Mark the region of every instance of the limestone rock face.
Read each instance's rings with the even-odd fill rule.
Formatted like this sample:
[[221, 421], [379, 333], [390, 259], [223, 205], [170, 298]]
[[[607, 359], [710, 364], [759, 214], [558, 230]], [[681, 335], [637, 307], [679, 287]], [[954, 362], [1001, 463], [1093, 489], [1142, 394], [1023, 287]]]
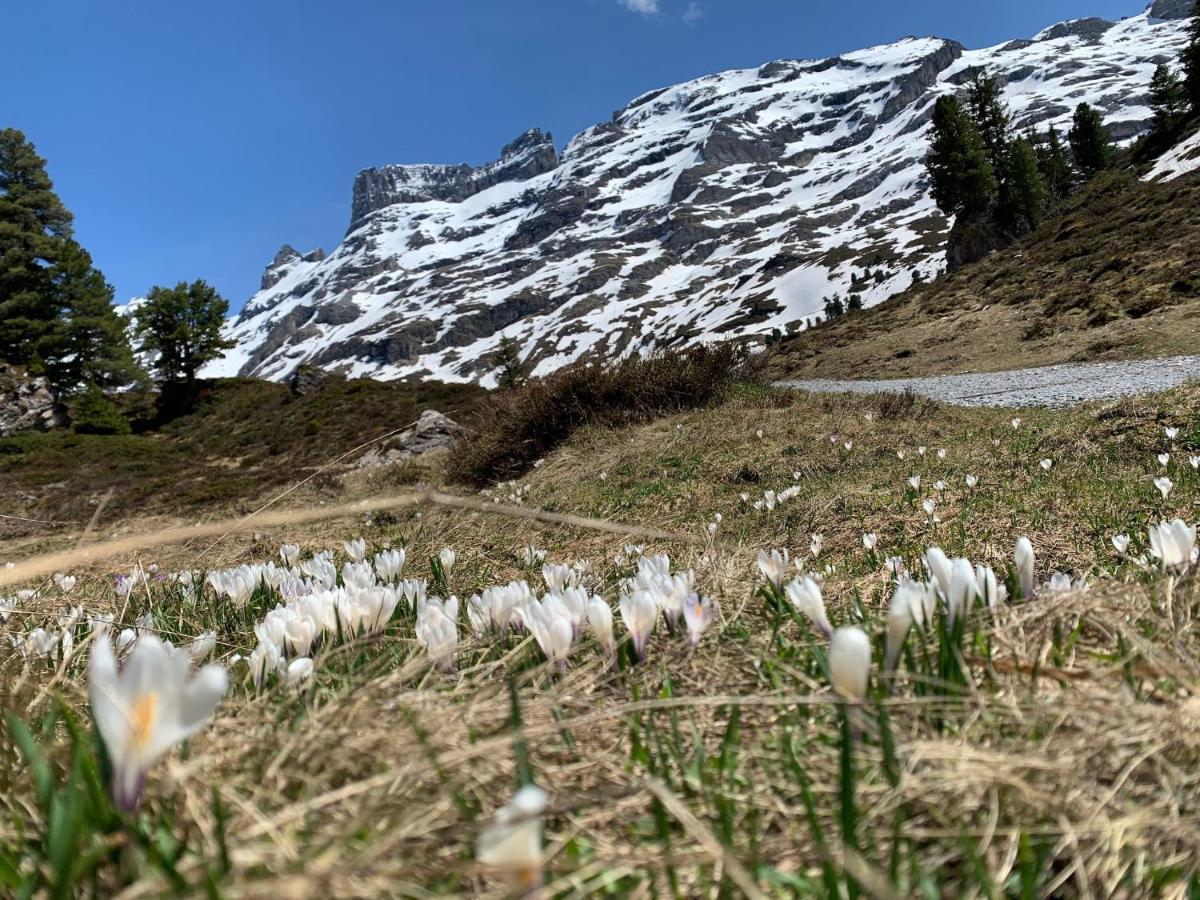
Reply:
[[405, 461], [432, 451], [445, 448], [467, 434], [468, 430], [463, 426], [435, 410], [425, 410], [415, 424], [396, 435], [378, 444], [361, 457], [357, 464], [359, 468], [370, 468]]
[[68, 423], [67, 412], [45, 378], [31, 377], [15, 367], [0, 364], [0, 436], [9, 436], [18, 432], [34, 430], [43, 431], [66, 427]]

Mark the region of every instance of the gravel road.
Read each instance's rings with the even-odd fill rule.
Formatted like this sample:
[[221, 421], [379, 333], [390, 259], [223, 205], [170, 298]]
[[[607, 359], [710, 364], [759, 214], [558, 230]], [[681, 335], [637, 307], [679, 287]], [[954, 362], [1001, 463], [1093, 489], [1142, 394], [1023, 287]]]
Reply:
[[809, 391], [867, 393], [912, 391], [917, 394], [955, 405], [1012, 407], [1035, 406], [1061, 407], [1092, 400], [1108, 400], [1166, 389], [1200, 378], [1200, 354], [1139, 361], [1056, 365], [999, 372], [882, 380], [788, 380], [776, 382], [777, 386]]

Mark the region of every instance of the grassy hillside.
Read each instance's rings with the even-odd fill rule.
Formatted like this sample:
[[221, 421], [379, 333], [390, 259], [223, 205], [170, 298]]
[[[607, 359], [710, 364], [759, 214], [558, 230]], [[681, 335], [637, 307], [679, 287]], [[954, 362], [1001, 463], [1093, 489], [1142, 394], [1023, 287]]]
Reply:
[[[750, 388], [719, 406], [618, 429], [580, 431], [519, 482], [482, 493], [479, 511], [423, 506], [228, 539], [203, 556], [207, 542], [161, 548], [81, 571], [68, 600], [128, 625], [147, 613], [158, 632], [182, 645], [211, 628], [234, 683], [211, 724], [149, 774], [147, 798], [134, 828], [110, 817], [90, 740], [75, 740], [57, 705], [87, 723], [85, 627], [68, 662], [0, 657], [0, 702], [30, 724], [52, 767], [35, 771], [45, 798], [56, 784], [77, 824], [78, 854], [56, 857], [46, 810], [7, 730], [0, 739], [0, 877], [9, 885], [67, 874], [103, 893], [154, 897], [169, 889], [246, 896], [505, 895], [501, 881], [475, 863], [475, 840], [520, 782], [531, 778], [550, 792], [543, 843], [547, 896], [821, 896], [853, 890], [876, 896], [1181, 896], [1200, 887], [1200, 736], [1197, 575], [1166, 579], [1147, 553], [1146, 525], [1168, 515], [1194, 519], [1200, 482], [1188, 456], [1200, 453], [1200, 387], [1151, 398], [1065, 412], [985, 410], [948, 408], [907, 397], [807, 397]], [[264, 561], [284, 541], [345, 558], [341, 541], [362, 535], [373, 550], [406, 547], [405, 577], [430, 578], [430, 593], [463, 597], [519, 577], [538, 584], [541, 572], [522, 557], [531, 544], [555, 562], [587, 561], [585, 584], [612, 605], [632, 571], [625, 544], [671, 555], [672, 569], [693, 569], [697, 589], [719, 604], [720, 615], [694, 648], [659, 624], [640, 666], [623, 649], [613, 666], [586, 629], [560, 672], [525, 632], [473, 635], [462, 615], [453, 673], [429, 664], [404, 603], [380, 635], [317, 646], [313, 679], [293, 689], [274, 681], [256, 691], [234, 656], [254, 649], [253, 623], [281, 599], [261, 587], [242, 609], [203, 593], [182, 602], [173, 579], [148, 578], [124, 601], [106, 576], [156, 562], [162, 573]], [[888, 556], [915, 573], [928, 546], [990, 565], [1013, 589], [1012, 545], [1023, 534], [1033, 540], [1038, 584], [1063, 571], [1078, 589], [971, 612], [961, 638], [914, 632], [897, 676], [878, 671], [893, 583]], [[867, 702], [848, 708], [829, 691], [824, 641], [799, 613], [777, 613], [754, 562], [758, 549], [785, 548], [821, 581], [831, 622], [862, 625], [874, 643], [875, 670]], [[652, 540], [499, 515], [491, 499], [677, 533], [679, 540]], [[62, 595], [48, 580], [7, 621], [12, 634], [54, 626]], [[340, 500], [380, 496], [380, 475], [352, 474], [337, 491]], [[444, 583], [426, 560], [448, 545], [459, 554]], [[792, 484], [797, 496], [767, 511], [753, 502]], [[87, 800], [69, 792], [70, 765], [97, 789]], [[1165, 500], [1152, 482], [1165, 472], [1175, 483]], [[1125, 555], [1112, 548], [1116, 533], [1132, 536]]]
[[[474, 386], [331, 379], [300, 397], [281, 384], [245, 379], [231, 379], [213, 382], [203, 391], [197, 411], [156, 429], [128, 436], [78, 435], [64, 432], [28, 433], [0, 439], [0, 514], [20, 518], [0, 519], [0, 535], [44, 531], [38, 520], [84, 526], [107, 495], [100, 521], [102, 529], [131, 515], [157, 512], [175, 514], [203, 511], [210, 515], [227, 508], [248, 509], [264, 492], [291, 485], [365, 441], [413, 422], [424, 409], [434, 408], [451, 416], [468, 415], [484, 391]], [[342, 468], [334, 468], [329, 478], [340, 476]]]
[[1188, 175], [1166, 184], [1145, 184], [1127, 172], [1104, 173], [1071, 199], [1063, 214], [1005, 250], [924, 286], [919, 286], [876, 307], [826, 323], [782, 343], [770, 367], [775, 376], [889, 377], [987, 371], [1062, 362], [1140, 358], [1195, 352], [1200, 345], [1200, 176]]

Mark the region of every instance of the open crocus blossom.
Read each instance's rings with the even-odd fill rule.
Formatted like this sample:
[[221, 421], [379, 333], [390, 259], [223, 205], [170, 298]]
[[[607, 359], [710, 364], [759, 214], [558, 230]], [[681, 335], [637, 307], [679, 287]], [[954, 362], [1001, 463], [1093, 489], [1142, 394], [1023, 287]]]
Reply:
[[450, 575], [456, 562], [456, 555], [454, 550], [447, 547], [439, 551], [438, 559], [443, 571], [447, 577]]
[[1048, 458], [1041, 459], [1039, 464], [1043, 470], [1048, 472], [1051, 468], [1053, 464], [1052, 460]]
[[915, 491], [919, 491], [921, 483], [921, 478], [919, 475], [915, 475], [908, 478], [908, 483], [911, 489]]
[[111, 788], [114, 801], [121, 810], [130, 814], [138, 807], [147, 771], [170, 749], [206, 725], [228, 687], [225, 669], [217, 664], [203, 667], [193, 677], [188, 653], [147, 634], [138, 640], [123, 667], [119, 670], [107, 632], [95, 638], [89, 668], [89, 693], [93, 718], [104, 743], [112, 767]]
[[1178, 436], [1179, 432], [1179, 428], [1175, 427], [1165, 427], [1164, 432], [1168, 440], [1175, 440]]
[[360, 537], [343, 543], [344, 550], [349, 558], [355, 562], [361, 561], [365, 557], [367, 549], [365, 539]]
[[760, 571], [768, 581], [777, 588], [781, 587], [783, 577], [789, 562], [789, 551], [785, 550], [758, 551], [757, 558], [757, 564]]
[[818, 583], [811, 577], [805, 576], [789, 582], [785, 590], [785, 595], [794, 608], [806, 617], [821, 634], [828, 639], [832, 633], [832, 628], [827, 617], [821, 589]]
[[972, 474], [967, 474], [965, 477], [965, 481], [966, 487], [970, 490], [974, 490], [978, 484], [978, 477]]
[[282, 544], [279, 549], [280, 556], [285, 566], [291, 567], [296, 565], [299, 561], [301, 551], [299, 546], [295, 544]]
[[1014, 552], [1014, 560], [1017, 570], [1019, 586], [1024, 599], [1031, 599], [1034, 595], [1034, 551], [1031, 543], [1027, 537], [1021, 537], [1016, 544]]
[[862, 537], [862, 541], [864, 549], [870, 552], [875, 550], [877, 543], [877, 535], [872, 532], [868, 533], [864, 533]]
[[548, 801], [546, 793], [536, 785], [527, 785], [518, 791], [506, 806], [496, 812], [494, 823], [481, 830], [477, 845], [476, 856], [478, 862], [504, 875], [519, 896], [527, 896], [539, 888], [541, 881], [542, 816]]
[[848, 701], [861, 702], [865, 697], [869, 678], [871, 659], [871, 648], [869, 638], [861, 628], [850, 626], [837, 629], [832, 636], [828, 657], [832, 686], [835, 692]]
[[1189, 457], [1189, 463], [1193, 469], [1200, 469], [1200, 455], [1193, 455]]
[[1112, 543], [1118, 554], [1124, 556], [1127, 552], [1131, 542], [1130, 536], [1126, 534], [1116, 534], [1111, 539]]
[[1197, 532], [1196, 526], [1189, 526], [1182, 520], [1177, 518], [1170, 522], [1161, 522], [1150, 527], [1149, 532], [1151, 547], [1151, 554], [1162, 562], [1164, 570], [1177, 574], [1183, 574], [1194, 560]]
[[688, 594], [683, 603], [683, 616], [689, 637], [690, 643], [694, 646], [698, 645], [703, 633], [715, 618], [715, 608], [709, 599], [693, 592]]
[[1170, 454], [1165, 452], [1164, 452], [1157, 455], [1157, 460], [1160, 466], [1164, 468], [1168, 466], [1170, 459]]

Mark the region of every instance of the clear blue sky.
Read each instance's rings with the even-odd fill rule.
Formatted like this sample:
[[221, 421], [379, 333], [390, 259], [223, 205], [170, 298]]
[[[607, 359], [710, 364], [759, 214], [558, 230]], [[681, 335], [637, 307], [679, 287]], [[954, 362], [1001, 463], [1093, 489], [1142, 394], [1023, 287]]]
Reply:
[[550, 129], [559, 145], [646, 90], [727, 68], [753, 66], [772, 59], [827, 56], [913, 34], [952, 37], [974, 48], [1030, 34], [1056, 21], [1091, 15], [1115, 18], [1140, 12], [1139, 0], [929, 0], [462, 0], [292, 0], [49, 0], [7, 4], [0, 21], [0, 125], [20, 128], [35, 142], [65, 203], [75, 213], [77, 236], [115, 286], [119, 302], [143, 293], [152, 285], [204, 277], [239, 308], [257, 287], [262, 269], [282, 243], [332, 250], [347, 226], [354, 173], [367, 166], [404, 162], [484, 163], [506, 142], [530, 126]]

